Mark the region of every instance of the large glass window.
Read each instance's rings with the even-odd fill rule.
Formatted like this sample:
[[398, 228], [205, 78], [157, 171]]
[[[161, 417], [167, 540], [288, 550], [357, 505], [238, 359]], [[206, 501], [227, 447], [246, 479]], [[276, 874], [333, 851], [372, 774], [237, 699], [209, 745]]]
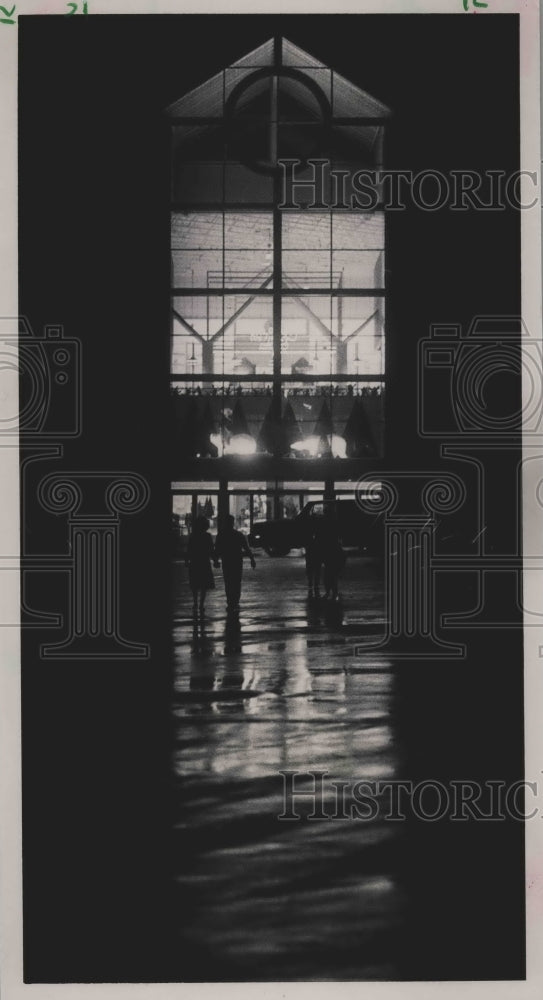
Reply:
[[[362, 168], [381, 166], [383, 125], [389, 110], [365, 92], [285, 39], [278, 43], [270, 40], [175, 103], [171, 109], [173, 136], [172, 221], [171, 225], [172, 387], [178, 432], [186, 453], [204, 458], [257, 453], [294, 458], [349, 458], [382, 453], [385, 368], [385, 219], [377, 203], [368, 211], [349, 204], [355, 175]], [[284, 210], [278, 162], [281, 157], [297, 157], [296, 180], [310, 180], [315, 172], [306, 159], [324, 155], [349, 176], [342, 187], [330, 179], [330, 167], [323, 171], [325, 210], [308, 208], [314, 197], [311, 188], [295, 188], [300, 210]]]
[[272, 298], [255, 295], [222, 295], [176, 296], [173, 301], [172, 370], [175, 375], [208, 376], [220, 374], [237, 375], [263, 375], [273, 373]]

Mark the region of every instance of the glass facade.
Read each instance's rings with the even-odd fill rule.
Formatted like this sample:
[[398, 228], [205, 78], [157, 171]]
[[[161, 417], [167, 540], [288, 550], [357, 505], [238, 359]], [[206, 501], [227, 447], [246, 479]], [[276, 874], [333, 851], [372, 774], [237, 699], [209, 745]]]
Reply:
[[[380, 167], [386, 107], [285, 39], [273, 39], [180, 99], [169, 110], [173, 135], [171, 242], [171, 288], [172, 384], [177, 454], [191, 459], [257, 455], [296, 460], [382, 456], [385, 370], [385, 218], [379, 206], [372, 212], [337, 206], [337, 170], [352, 179], [357, 170]], [[284, 158], [295, 158], [294, 186], [287, 192]], [[341, 206], [350, 181], [342, 184]]]

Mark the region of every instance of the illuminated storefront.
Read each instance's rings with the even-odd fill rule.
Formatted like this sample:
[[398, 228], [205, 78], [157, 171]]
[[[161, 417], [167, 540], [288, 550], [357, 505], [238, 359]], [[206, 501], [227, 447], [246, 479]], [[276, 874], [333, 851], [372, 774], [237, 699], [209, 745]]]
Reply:
[[216, 495], [220, 506], [246, 486], [251, 518], [257, 497], [268, 496], [268, 513], [285, 517], [307, 496], [352, 490], [358, 476], [384, 456], [385, 352], [385, 216], [378, 203], [365, 210], [357, 180], [361, 172], [381, 167], [388, 108], [285, 38], [271, 39], [174, 103], [167, 111], [172, 129], [171, 316], [171, 389], [175, 432], [172, 477], [178, 497], [191, 497], [192, 515]]

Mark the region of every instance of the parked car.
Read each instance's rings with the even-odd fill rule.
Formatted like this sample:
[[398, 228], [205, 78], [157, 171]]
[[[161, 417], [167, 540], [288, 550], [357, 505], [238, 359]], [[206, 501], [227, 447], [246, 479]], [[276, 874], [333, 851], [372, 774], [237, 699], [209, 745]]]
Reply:
[[382, 552], [384, 535], [384, 522], [382, 514], [372, 515], [362, 510], [354, 499], [336, 499], [338, 500], [309, 501], [293, 519], [255, 521], [248, 540], [254, 547], [260, 546], [271, 556], [285, 556], [293, 549], [304, 547], [310, 531], [312, 518], [323, 518], [325, 507], [334, 507], [342, 545], [346, 548], [354, 548], [368, 555], [378, 555]]
[[[385, 530], [385, 514], [381, 513], [375, 515], [363, 510], [353, 498], [321, 501], [309, 501], [293, 519], [255, 521], [248, 540], [255, 547], [260, 546], [271, 556], [286, 556], [292, 549], [303, 548], [311, 532], [311, 519], [324, 516], [325, 507], [334, 506], [341, 542], [344, 548], [353, 548], [366, 555], [380, 558], [384, 556]], [[480, 533], [467, 512], [460, 511], [435, 520], [433, 546], [438, 555], [477, 554], [477, 539]]]

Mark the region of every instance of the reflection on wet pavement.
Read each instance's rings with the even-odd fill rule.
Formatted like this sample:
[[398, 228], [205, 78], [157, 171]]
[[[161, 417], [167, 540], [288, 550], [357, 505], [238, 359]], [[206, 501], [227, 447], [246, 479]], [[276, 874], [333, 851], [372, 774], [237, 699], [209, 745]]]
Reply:
[[[220, 573], [216, 590], [208, 594], [204, 619], [193, 619], [184, 568], [177, 566], [174, 638], [176, 657], [174, 712], [176, 720], [175, 777], [182, 791], [176, 834], [180, 937], [201, 963], [213, 964], [212, 979], [394, 979], [393, 942], [401, 917], [402, 895], [394, 877], [392, 859], [396, 828], [383, 820], [331, 819], [340, 809], [337, 789], [330, 782], [386, 779], [396, 775], [397, 750], [391, 718], [393, 696], [393, 668], [377, 655], [354, 656], [356, 641], [383, 631], [382, 586], [376, 564], [359, 557], [349, 560], [340, 605], [308, 600], [302, 558], [294, 556], [283, 559], [260, 558], [256, 573], [246, 570], [239, 621], [226, 619]], [[323, 787], [324, 820], [306, 821], [314, 797], [297, 795], [295, 808], [300, 820], [282, 820], [284, 780], [281, 771], [302, 771], [294, 790], [311, 791], [315, 779], [306, 772], [329, 772]]]
[[[239, 622], [226, 620], [221, 580], [208, 596], [205, 619], [193, 621], [184, 567], [176, 565], [174, 624], [174, 839], [176, 951], [173, 981], [414, 980], [518, 980], [524, 976], [524, 828], [520, 822], [452, 822], [449, 812], [442, 822], [430, 822], [406, 808], [405, 821], [390, 820], [390, 789], [379, 791], [377, 812], [357, 811], [354, 783], [363, 781], [437, 783], [448, 792], [456, 780], [483, 783], [490, 778], [511, 785], [523, 779], [522, 631], [516, 629], [460, 633], [468, 651], [463, 661], [390, 659], [372, 649], [383, 632], [383, 588], [378, 566], [361, 557], [350, 557], [341, 584], [343, 595], [340, 607], [307, 600], [303, 560], [297, 554], [283, 559], [259, 558], [256, 572], [246, 571]], [[449, 595], [454, 604], [472, 600], [454, 580]], [[292, 786], [285, 818], [284, 783]]]

